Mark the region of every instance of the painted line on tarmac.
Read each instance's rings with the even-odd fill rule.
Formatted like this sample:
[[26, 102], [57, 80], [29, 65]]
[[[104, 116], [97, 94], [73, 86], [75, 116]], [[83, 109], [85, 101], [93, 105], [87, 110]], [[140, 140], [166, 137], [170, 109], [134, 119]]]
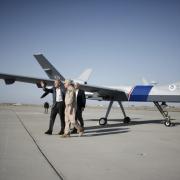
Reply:
[[65, 180], [65, 178], [60, 171], [59, 173], [58, 171], [50, 161], [46, 155], [45, 155], [35, 139], [25, 125], [18, 114], [13, 110], [10, 111], [13, 111], [23, 127], [31, 138], [39, 151], [50, 166], [54, 171], [59, 178], [61, 180]]

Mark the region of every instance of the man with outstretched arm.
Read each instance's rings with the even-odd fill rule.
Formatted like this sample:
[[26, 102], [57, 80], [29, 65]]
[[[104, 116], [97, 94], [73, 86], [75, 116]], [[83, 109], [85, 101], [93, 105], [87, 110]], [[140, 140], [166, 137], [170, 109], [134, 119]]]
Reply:
[[46, 88], [46, 84], [42, 81], [41, 82], [41, 86], [45, 92], [41, 97], [42, 98], [46, 96], [47, 94], [52, 93], [53, 97], [53, 104], [51, 110], [49, 125], [49, 129], [44, 133], [50, 135], [52, 134], [52, 133], [55, 120], [57, 114], [59, 114], [60, 118], [61, 125], [61, 129], [59, 133], [57, 134], [62, 135], [64, 134], [65, 122], [65, 117], [64, 113], [65, 109], [65, 91], [63, 87], [64, 87], [61, 83], [61, 81], [59, 79], [54, 81], [54, 86], [51, 88], [50, 89]]

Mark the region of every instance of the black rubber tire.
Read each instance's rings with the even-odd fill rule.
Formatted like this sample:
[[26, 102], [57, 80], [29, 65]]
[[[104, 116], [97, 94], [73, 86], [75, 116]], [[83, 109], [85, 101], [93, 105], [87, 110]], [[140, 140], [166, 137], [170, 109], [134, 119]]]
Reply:
[[166, 120], [164, 123], [164, 124], [166, 127], [170, 127], [171, 126], [171, 122]]
[[123, 121], [124, 123], [125, 124], [129, 124], [131, 120], [129, 117], [125, 117]]
[[100, 118], [99, 121], [99, 125], [102, 126], [106, 125], [107, 123], [107, 118]]

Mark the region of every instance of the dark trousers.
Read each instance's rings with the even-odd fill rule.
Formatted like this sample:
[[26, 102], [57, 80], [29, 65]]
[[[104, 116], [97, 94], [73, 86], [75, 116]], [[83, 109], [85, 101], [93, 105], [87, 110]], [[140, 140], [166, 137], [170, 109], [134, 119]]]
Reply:
[[53, 131], [53, 128], [55, 120], [57, 114], [59, 114], [60, 118], [61, 126], [61, 131], [64, 132], [65, 124], [65, 118], [64, 114], [65, 108], [65, 104], [62, 100], [61, 102], [56, 102], [55, 105], [54, 104], [51, 110], [50, 120], [49, 125], [49, 131]]
[[81, 127], [84, 127], [84, 123], [82, 115], [82, 109], [77, 107], [76, 114], [75, 118], [77, 122], [78, 121], [80, 123]]

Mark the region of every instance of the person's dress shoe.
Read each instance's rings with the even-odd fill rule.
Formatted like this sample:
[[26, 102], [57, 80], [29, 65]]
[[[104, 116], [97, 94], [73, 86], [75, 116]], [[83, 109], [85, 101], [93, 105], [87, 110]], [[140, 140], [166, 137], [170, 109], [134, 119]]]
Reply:
[[65, 132], [61, 131], [57, 134], [59, 135], [63, 135], [64, 133]]
[[49, 130], [45, 132], [45, 134], [52, 135], [52, 131], [49, 131]]
[[71, 134], [77, 134], [77, 129], [74, 128], [71, 132]]

